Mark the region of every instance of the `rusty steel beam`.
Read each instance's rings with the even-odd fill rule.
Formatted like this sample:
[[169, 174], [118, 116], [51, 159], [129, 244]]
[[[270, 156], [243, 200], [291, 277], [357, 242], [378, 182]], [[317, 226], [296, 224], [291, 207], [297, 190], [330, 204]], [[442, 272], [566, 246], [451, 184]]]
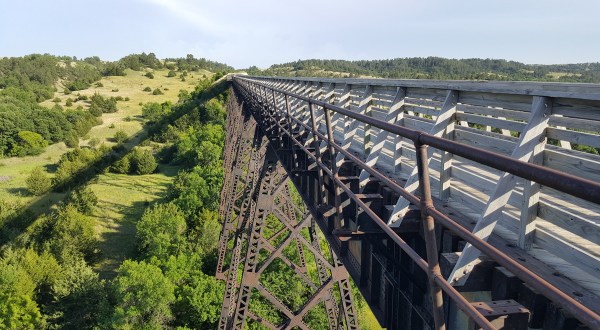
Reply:
[[[224, 221], [219, 243], [219, 254], [217, 262], [217, 277], [226, 281], [226, 286], [219, 324], [219, 329], [242, 329], [249, 319], [268, 328], [286, 329], [297, 328], [308, 329], [303, 319], [307, 313], [320, 303], [324, 304], [330, 329], [358, 329], [358, 325], [347, 274], [332, 252], [333, 264], [323, 256], [315, 223], [310, 212], [301, 210], [292, 199], [288, 174], [278, 159], [274, 148], [283, 148], [282, 140], [275, 144], [266, 137], [264, 131], [278, 128], [274, 125], [259, 127], [244, 103], [238, 98], [236, 93], [232, 93], [229, 106], [228, 129], [224, 156], [225, 176], [220, 212]], [[275, 260], [282, 260], [312, 293], [298, 310], [293, 310], [277, 298], [259, 281], [262, 275]], [[264, 319], [252, 311], [251, 300], [257, 293], [285, 318], [282, 324], [276, 324]], [[319, 279], [318, 283], [313, 283], [307, 272], [305, 253], [313, 254]], [[266, 238], [264, 231], [267, 220], [274, 216], [284, 227]], [[298, 253], [298, 264], [284, 255], [284, 248], [294, 245]], [[334, 285], [341, 289], [339, 303], [333, 291]], [[309, 230], [310, 241], [301, 234], [302, 230]], [[264, 260], [260, 256], [262, 250], [270, 256]], [[238, 273], [242, 269], [242, 277], [238, 280]], [[303, 214], [300, 219], [296, 214]]]

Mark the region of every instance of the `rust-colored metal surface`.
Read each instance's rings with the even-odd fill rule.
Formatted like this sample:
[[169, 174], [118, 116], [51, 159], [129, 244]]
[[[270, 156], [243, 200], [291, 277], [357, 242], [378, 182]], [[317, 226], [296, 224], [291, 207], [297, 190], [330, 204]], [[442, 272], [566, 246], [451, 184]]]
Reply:
[[[219, 329], [243, 329], [250, 323], [273, 329], [310, 328], [304, 319], [313, 308], [325, 308], [329, 329], [358, 329], [356, 313], [353, 303], [348, 274], [335, 254], [321, 249], [318, 230], [311, 212], [293, 200], [291, 183], [288, 173], [278, 159], [274, 147], [247, 108], [247, 106], [233, 94], [229, 106], [227, 139], [224, 157], [225, 177], [220, 214], [224, 219], [217, 266], [217, 277], [226, 281], [226, 287], [219, 325]], [[302, 306], [290, 304], [288, 297], [275, 295], [269, 286], [268, 275], [272, 268], [286, 268], [291, 281], [300, 281], [307, 288]], [[278, 317], [270, 317], [252, 308], [252, 302], [258, 301], [277, 313]], [[318, 276], [317, 282], [308, 272], [306, 254], [310, 255]]]

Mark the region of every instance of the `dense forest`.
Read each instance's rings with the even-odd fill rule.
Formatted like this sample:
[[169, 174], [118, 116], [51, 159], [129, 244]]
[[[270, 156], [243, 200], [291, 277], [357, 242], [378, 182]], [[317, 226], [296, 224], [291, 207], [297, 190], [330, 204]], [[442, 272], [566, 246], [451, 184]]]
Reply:
[[547, 81], [593, 83], [600, 83], [600, 63], [565, 64], [557, 65], [533, 65], [498, 59], [449, 59], [438, 57], [428, 57], [426, 58], [401, 58], [382, 60], [361, 60], [357, 61], [337, 60], [323, 60], [313, 59], [273, 65], [267, 69], [261, 70], [256, 67], [249, 68], [247, 72], [252, 75], [293, 76], [359, 77], [364, 76], [405, 79], [442, 79], [465, 80], [494, 80], [517, 81]]

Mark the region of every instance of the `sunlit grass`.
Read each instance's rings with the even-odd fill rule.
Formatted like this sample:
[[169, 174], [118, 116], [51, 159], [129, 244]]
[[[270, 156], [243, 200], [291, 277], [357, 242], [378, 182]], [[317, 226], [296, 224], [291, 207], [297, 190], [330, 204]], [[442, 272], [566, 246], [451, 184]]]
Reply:
[[[86, 146], [92, 138], [98, 139], [100, 143], [113, 144], [112, 138], [117, 131], [122, 129], [131, 137], [142, 130], [143, 124], [141, 119], [142, 107], [139, 103], [170, 101], [174, 103], [178, 101], [178, 94], [181, 89], [192, 91], [204, 75], [210, 77], [211, 73], [203, 70], [189, 73], [184, 82], [178, 77], [167, 78], [168, 70], [164, 70], [154, 70], [154, 79], [150, 79], [144, 76], [145, 71], [126, 70], [127, 76], [115, 76], [103, 77], [100, 81], [104, 87], [95, 87], [94, 83], [90, 88], [67, 95], [63, 93], [61, 87], [54, 97], [61, 99], [60, 104], [66, 109], [74, 109], [81, 106], [87, 109], [90, 105], [85, 101], [74, 102], [72, 107], [66, 107], [65, 102], [67, 98], [75, 99], [78, 93], [82, 95], [92, 96], [96, 92], [108, 97], [113, 96], [129, 97], [129, 101], [121, 101], [117, 102], [118, 112], [102, 115], [103, 124], [92, 128], [86, 139], [80, 139], [80, 146]], [[37, 199], [26, 192], [25, 180], [31, 170], [38, 166], [49, 170], [49, 175], [52, 176], [53, 167], [64, 153], [70, 150], [62, 142], [48, 146], [41, 155], [30, 157], [13, 157], [0, 160], [4, 166], [0, 166], [0, 199], [11, 202], [19, 202], [25, 205]], [[156, 95], [142, 91], [146, 85], [153, 89], [159, 88], [163, 91], [164, 95]], [[50, 107], [55, 106], [51, 99], [41, 103], [43, 106]], [[111, 92], [117, 88], [119, 92]]]

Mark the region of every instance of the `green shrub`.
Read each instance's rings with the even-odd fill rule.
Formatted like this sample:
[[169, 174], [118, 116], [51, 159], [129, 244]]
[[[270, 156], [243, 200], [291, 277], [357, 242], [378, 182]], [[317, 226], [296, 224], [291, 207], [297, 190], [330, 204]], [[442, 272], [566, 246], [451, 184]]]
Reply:
[[90, 111], [92, 113], [99, 113], [98, 109], [103, 113], [112, 113], [117, 112], [117, 101], [115, 97], [106, 98], [96, 92], [91, 98]]
[[154, 76], [152, 72], [148, 72], [144, 75], [150, 79], [154, 79]]
[[100, 141], [97, 137], [93, 137], [95, 138], [90, 139], [88, 143], [90, 147], [96, 147], [100, 142]]
[[71, 205], [67, 206], [59, 210], [53, 225], [49, 246], [54, 255], [58, 257], [64, 257], [70, 255], [84, 257], [88, 259], [94, 254], [97, 243], [94, 226], [94, 220], [88, 216], [79, 212], [75, 206]]
[[175, 77], [176, 75], [175, 71], [171, 70], [170, 70], [167, 75], [167, 77]]
[[186, 222], [185, 218], [179, 207], [172, 203], [165, 204], [155, 204], [154, 207], [146, 209], [142, 217], [136, 226], [136, 235], [140, 249], [149, 257], [156, 257], [160, 260], [166, 260], [171, 255], [176, 254], [179, 249], [181, 244], [185, 243]]
[[48, 143], [40, 134], [34, 132], [28, 131], [21, 131], [17, 133], [16, 142], [9, 154], [13, 156], [39, 155], [44, 149]]
[[99, 88], [100, 87], [104, 87], [104, 85], [100, 82], [98, 82], [94, 85]]
[[92, 215], [94, 208], [98, 203], [98, 199], [94, 192], [87, 186], [83, 186], [76, 189], [69, 194], [66, 200], [67, 204], [73, 205], [80, 213], [87, 215]]
[[135, 148], [131, 155], [131, 169], [130, 169], [133, 173], [141, 175], [146, 174], [152, 174], [157, 167], [157, 163], [154, 156], [150, 150], [146, 150]]
[[79, 141], [78, 137], [74, 134], [68, 134], [70, 135], [66, 136], [64, 141], [67, 147], [71, 148], [75, 148], [79, 147]]
[[113, 89], [110, 91], [115, 92], [119, 92], [119, 91], [118, 87], [117, 89]]
[[115, 143], [120, 144], [126, 142], [129, 136], [128, 135], [125, 131], [121, 130], [119, 130], [115, 133], [114, 138], [114, 142], [117, 142]]
[[115, 128], [115, 124], [113, 123], [109, 125], [110, 130], [111, 129], [114, 129]]
[[163, 95], [163, 92], [158, 88], [157, 88], [153, 90], [152, 94], [155, 95]]
[[130, 171], [131, 166], [130, 165], [130, 158], [129, 154], [114, 162], [110, 168], [111, 172], [121, 174], [128, 174]]
[[32, 194], [38, 196], [42, 195], [51, 189], [52, 184], [50, 179], [44, 170], [40, 167], [35, 167], [32, 171], [28, 177], [27, 176], [26, 182], [27, 190]]
[[152, 91], [151, 87], [147, 86], [142, 90], [145, 92], [151, 92]]
[[70, 107], [73, 105], [73, 100], [70, 98], [68, 98], [65, 103], [65, 106]]
[[56, 97], [51, 101], [55, 103], [60, 103], [61, 101], [62, 100], [58, 97]]
[[88, 110], [90, 114], [91, 114], [96, 117], [100, 117], [101, 116], [103, 112], [102, 111], [99, 107], [90, 107]]

